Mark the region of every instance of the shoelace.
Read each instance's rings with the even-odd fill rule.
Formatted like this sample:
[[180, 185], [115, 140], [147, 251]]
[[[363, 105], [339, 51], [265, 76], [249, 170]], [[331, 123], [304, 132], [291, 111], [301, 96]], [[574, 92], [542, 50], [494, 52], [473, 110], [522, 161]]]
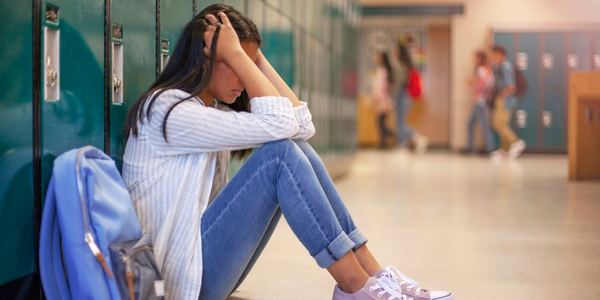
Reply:
[[422, 289], [419, 287], [419, 283], [413, 280], [401, 272], [394, 266], [391, 265], [385, 268], [386, 272], [382, 273], [382, 278], [388, 278], [391, 282], [391, 287], [398, 290], [401, 294], [401, 287], [407, 284], [406, 291], [410, 291], [414, 288], [416, 288], [415, 295], [419, 295]]
[[383, 289], [378, 293], [378, 297], [383, 297], [386, 293], [390, 295], [386, 300], [392, 300], [396, 299], [401, 300], [409, 300], [406, 295], [403, 295], [392, 287], [396, 284], [389, 277], [383, 276], [378, 279], [376, 284], [368, 288], [370, 291], [374, 291], [378, 289]]

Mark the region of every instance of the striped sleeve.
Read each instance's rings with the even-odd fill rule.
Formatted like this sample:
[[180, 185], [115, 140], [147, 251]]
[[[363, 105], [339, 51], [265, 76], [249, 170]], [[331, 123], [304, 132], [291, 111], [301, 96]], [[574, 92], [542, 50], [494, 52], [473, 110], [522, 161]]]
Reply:
[[[147, 131], [150, 142], [157, 151], [164, 155], [176, 155], [181, 154], [241, 149], [257, 147], [267, 142], [288, 138], [292, 138], [299, 134], [299, 125], [296, 119], [296, 112], [287, 98], [281, 97], [259, 97], [251, 100], [251, 113], [243, 112], [224, 111], [214, 108], [205, 106], [199, 101], [192, 100], [183, 102], [173, 109], [166, 123], [166, 130], [168, 142], [164, 139], [162, 132], [162, 122], [167, 111], [172, 104], [186, 96], [186, 92], [176, 91], [185, 95], [178, 95], [170, 91], [162, 94], [156, 101], [152, 110], [152, 116], [147, 125]], [[299, 112], [300, 117], [306, 118], [306, 112]]]
[[312, 116], [309, 111], [307, 103], [301, 101], [301, 105], [294, 108], [295, 117], [299, 127], [298, 132], [293, 136], [289, 138], [293, 139], [298, 138], [302, 139], [307, 140], [312, 137], [315, 133], [315, 128], [312, 122]]

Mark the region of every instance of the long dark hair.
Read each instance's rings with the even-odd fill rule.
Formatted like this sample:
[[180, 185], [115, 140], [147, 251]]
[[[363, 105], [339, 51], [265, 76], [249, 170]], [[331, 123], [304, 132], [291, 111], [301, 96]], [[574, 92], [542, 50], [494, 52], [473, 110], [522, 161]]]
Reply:
[[389, 57], [387, 53], [381, 53], [380, 57], [381, 55], [382, 64], [385, 68], [387, 72], [387, 79], [389, 84], [392, 84], [393, 82], [393, 75], [392, 68], [391, 66]]
[[487, 55], [486, 52], [482, 51], [477, 51], [475, 54], [477, 61], [475, 68], [477, 69], [478, 67], [482, 66], [486, 67], [488, 63]]
[[414, 68], [413, 64], [412, 59], [408, 50], [402, 43], [398, 43], [399, 53], [399, 61], [406, 66], [407, 70]]
[[[203, 52], [205, 45], [203, 38], [204, 34], [210, 22], [204, 18], [208, 14], [212, 14], [221, 22], [218, 12], [225, 12], [241, 42], [256, 42], [260, 48], [262, 41], [258, 30], [253, 22], [231, 6], [220, 4], [214, 4], [204, 9], [185, 26], [166, 67], [151, 86], [133, 104], [127, 116], [124, 127], [124, 132], [127, 139], [130, 133], [138, 137], [138, 122], [144, 122], [144, 117], [150, 119], [152, 106], [157, 98], [168, 89], [179, 89], [192, 95], [178, 101], [169, 108], [162, 123], [162, 131], [164, 138], [168, 141], [166, 129], [168, 117], [176, 106], [186, 101], [191, 101], [208, 87], [212, 79], [215, 66], [216, 46], [220, 30], [220, 22], [217, 26], [212, 42], [210, 58], [206, 57]], [[250, 99], [245, 89], [233, 104], [224, 104], [236, 111], [250, 111]], [[251, 149], [232, 151], [232, 157], [240, 159], [250, 154]], [[147, 110], [143, 109], [148, 101]]]

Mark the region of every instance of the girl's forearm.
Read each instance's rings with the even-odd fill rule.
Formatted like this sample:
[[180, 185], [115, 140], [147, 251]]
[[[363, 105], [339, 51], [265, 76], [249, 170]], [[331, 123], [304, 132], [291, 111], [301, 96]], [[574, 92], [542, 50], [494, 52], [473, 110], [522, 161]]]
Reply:
[[257, 66], [264, 75], [270, 81], [280, 94], [282, 96], [288, 98], [294, 107], [300, 106], [302, 104], [297, 97], [291, 89], [280, 76], [263, 55], [259, 51], [259, 58], [257, 62]]
[[255, 97], [274, 96], [282, 96], [278, 90], [248, 56], [244, 51], [240, 51], [237, 55], [233, 55], [228, 59], [227, 63], [238, 77], [244, 86], [245, 89], [251, 99]]

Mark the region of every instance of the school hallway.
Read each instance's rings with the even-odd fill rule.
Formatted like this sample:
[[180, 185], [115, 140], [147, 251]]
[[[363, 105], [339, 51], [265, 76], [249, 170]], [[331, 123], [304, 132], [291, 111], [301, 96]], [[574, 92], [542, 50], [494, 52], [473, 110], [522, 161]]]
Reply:
[[[336, 180], [336, 184], [358, 226], [369, 239], [368, 246], [382, 266], [392, 264], [427, 289], [451, 291], [457, 300], [492, 299], [596, 299], [600, 293], [600, 207], [600, 181], [574, 182], [567, 179], [567, 157], [563, 155], [524, 155], [516, 160], [493, 161], [484, 156], [464, 156], [446, 152], [431, 152], [424, 155], [409, 154], [396, 150], [387, 151], [361, 150], [356, 155], [348, 174]], [[335, 283], [326, 271], [319, 268], [282, 219], [270, 242], [248, 278], [229, 299], [281, 300], [308, 299], [331, 299]]]

